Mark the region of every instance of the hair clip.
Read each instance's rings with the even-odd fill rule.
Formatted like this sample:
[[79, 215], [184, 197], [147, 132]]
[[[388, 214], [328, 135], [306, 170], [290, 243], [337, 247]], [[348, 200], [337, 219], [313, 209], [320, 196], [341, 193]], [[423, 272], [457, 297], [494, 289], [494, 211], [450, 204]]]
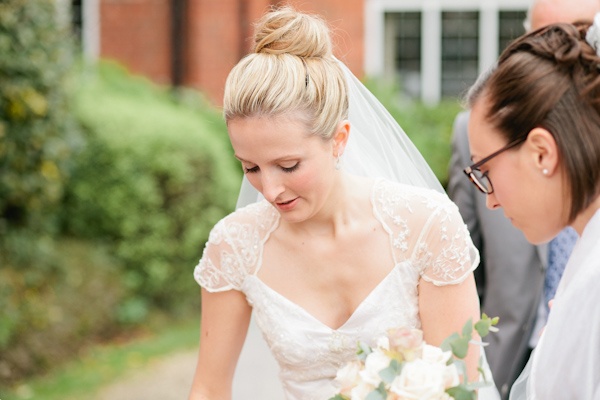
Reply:
[[302, 61], [304, 65], [306, 70], [305, 83], [305, 87], [308, 87], [309, 81], [309, 73], [308, 66], [304, 58], [305, 57], [300, 56], [300, 58]]
[[593, 23], [588, 29], [586, 36], [586, 41], [594, 50], [600, 58], [600, 13], [597, 13], [594, 18]]

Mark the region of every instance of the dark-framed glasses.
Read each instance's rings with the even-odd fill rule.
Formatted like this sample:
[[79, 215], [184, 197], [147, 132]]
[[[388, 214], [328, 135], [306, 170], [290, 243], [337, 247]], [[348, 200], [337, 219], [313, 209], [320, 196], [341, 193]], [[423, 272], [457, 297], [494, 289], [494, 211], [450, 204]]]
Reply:
[[480, 172], [480, 167], [485, 163], [503, 152], [512, 148], [522, 143], [527, 139], [527, 135], [524, 136], [510, 143], [504, 147], [474, 164], [464, 169], [464, 172], [471, 181], [482, 193], [487, 194], [493, 193], [493, 187], [490, 179], [488, 175], [488, 171], [484, 172]]

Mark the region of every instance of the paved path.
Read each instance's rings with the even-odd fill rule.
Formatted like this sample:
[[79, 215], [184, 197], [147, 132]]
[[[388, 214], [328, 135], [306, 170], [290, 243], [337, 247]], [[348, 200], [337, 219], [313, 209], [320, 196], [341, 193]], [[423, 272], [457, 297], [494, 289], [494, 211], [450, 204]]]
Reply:
[[[197, 349], [191, 351], [175, 354], [153, 364], [146, 369], [124, 378], [104, 389], [95, 400], [186, 400], [189, 393], [197, 359]], [[233, 390], [233, 400], [284, 400], [280, 382], [277, 377], [278, 367], [253, 320], [236, 371]]]

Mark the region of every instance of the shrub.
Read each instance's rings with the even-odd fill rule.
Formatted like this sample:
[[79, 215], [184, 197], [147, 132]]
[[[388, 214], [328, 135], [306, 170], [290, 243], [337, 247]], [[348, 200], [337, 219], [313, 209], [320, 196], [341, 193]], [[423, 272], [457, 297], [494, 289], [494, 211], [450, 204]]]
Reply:
[[0, 3], [0, 92], [0, 238], [13, 228], [25, 228], [38, 232], [53, 229], [52, 209], [61, 199], [64, 184], [69, 173], [68, 167], [69, 159], [79, 140], [75, 123], [68, 110], [69, 100], [68, 86], [72, 62], [72, 47], [68, 33], [56, 26], [54, 2], [42, 0], [7, 0]]
[[112, 245], [116, 255], [123, 263], [122, 279], [132, 294], [117, 310], [119, 321], [132, 323], [142, 321], [150, 307], [157, 306], [175, 313], [199, 304], [198, 288], [192, 277], [193, 267], [199, 258], [210, 229], [220, 219], [234, 208], [240, 177], [230, 150], [227, 145], [226, 125], [209, 110], [194, 109], [175, 100], [173, 95], [141, 78], [133, 78], [116, 65], [102, 64], [95, 75], [83, 85], [76, 99], [76, 112], [87, 136], [88, 146], [76, 157], [76, 170], [68, 187], [63, 216], [64, 229], [71, 235], [104, 241]]
[[373, 93], [382, 103], [407, 134], [421, 153], [443, 186], [447, 187], [448, 175], [448, 167], [451, 155], [451, 136], [454, 119], [462, 109], [457, 99], [445, 99], [435, 106], [427, 106], [420, 102], [403, 100], [399, 95], [397, 87], [377, 81], [369, 80], [366, 84]]
[[[119, 265], [117, 260], [109, 254], [108, 249], [95, 243], [61, 239], [46, 243], [49, 257], [44, 264], [46, 268], [33, 267], [24, 269], [0, 267], [0, 297], [2, 301], [2, 311], [0, 315], [0, 386], [9, 387], [13, 383], [33, 374], [40, 374], [76, 354], [81, 347], [96, 340], [108, 338], [116, 332], [113, 310], [126, 292], [118, 274]], [[11, 240], [27, 240], [27, 236], [17, 237], [13, 235]]]
[[69, 272], [56, 248], [54, 236], [58, 228], [56, 215], [70, 171], [70, 163], [73, 152], [81, 143], [76, 123], [69, 110], [72, 63], [72, 46], [68, 32], [58, 27], [54, 2], [43, 0], [5, 0], [0, 3], [0, 119], [0, 311], [0, 385], [30, 373], [49, 361], [47, 350], [56, 349], [49, 340], [39, 347], [39, 341], [29, 339], [48, 333], [47, 339], [55, 337], [52, 333], [53, 318], [59, 314], [51, 311], [62, 309], [63, 303], [56, 301], [56, 291], [61, 289]]

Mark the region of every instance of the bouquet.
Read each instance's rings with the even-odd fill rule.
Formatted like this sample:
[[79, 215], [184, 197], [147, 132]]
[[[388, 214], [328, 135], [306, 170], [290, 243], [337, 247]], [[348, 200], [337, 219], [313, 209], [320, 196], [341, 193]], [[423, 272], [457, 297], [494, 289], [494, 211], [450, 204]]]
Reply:
[[463, 327], [462, 334], [454, 333], [444, 341], [440, 347], [428, 345], [423, 340], [422, 330], [403, 328], [387, 330], [387, 336], [378, 340], [375, 350], [363, 342], [358, 343], [358, 358], [349, 362], [339, 370], [335, 379], [339, 387], [336, 396], [328, 400], [450, 400], [476, 400], [476, 389], [492, 384], [486, 381], [485, 374], [480, 364], [478, 369], [484, 378], [483, 382], [468, 383], [464, 357], [466, 357], [469, 343], [475, 343], [483, 346], [484, 342], [472, 342], [472, 334], [475, 329], [483, 339], [491, 331], [498, 331], [493, 325], [497, 324], [498, 318], [489, 319], [484, 313], [482, 319], [474, 325], [470, 319]]

